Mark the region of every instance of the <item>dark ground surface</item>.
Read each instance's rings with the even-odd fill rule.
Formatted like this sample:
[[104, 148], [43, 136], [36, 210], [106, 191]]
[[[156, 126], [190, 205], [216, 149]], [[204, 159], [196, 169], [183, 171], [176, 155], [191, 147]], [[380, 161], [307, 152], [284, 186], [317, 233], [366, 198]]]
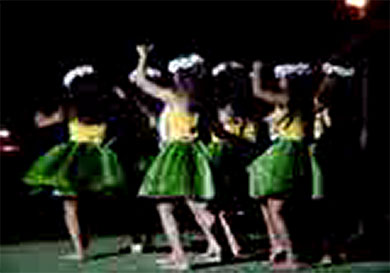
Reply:
[[[166, 244], [161, 235], [156, 237], [156, 244], [158, 247], [155, 252], [150, 253], [134, 254], [127, 253], [117, 254], [117, 240], [116, 236], [103, 236], [105, 237], [94, 238], [90, 251], [90, 257], [86, 262], [80, 263], [74, 261], [58, 259], [60, 255], [70, 250], [70, 245], [67, 240], [51, 241], [32, 241], [9, 245], [2, 245], [0, 249], [0, 271], [4, 272], [113, 272], [171, 272], [160, 269], [155, 263], [155, 258], [161, 256]], [[356, 249], [354, 253], [348, 253], [348, 262], [337, 264], [330, 266], [320, 266], [313, 264], [311, 269], [300, 270], [300, 272], [390, 272], [390, 262], [383, 259], [375, 259], [360, 250]], [[189, 271], [199, 272], [272, 272], [270, 268], [259, 263], [259, 261], [264, 257], [259, 250], [259, 255], [254, 254], [246, 259], [235, 261], [224, 262], [219, 264], [200, 265], [196, 265]], [[192, 241], [192, 245], [197, 243], [195, 238], [190, 236], [183, 236], [184, 245], [188, 246]], [[193, 248], [189, 255], [191, 257], [196, 252]]]

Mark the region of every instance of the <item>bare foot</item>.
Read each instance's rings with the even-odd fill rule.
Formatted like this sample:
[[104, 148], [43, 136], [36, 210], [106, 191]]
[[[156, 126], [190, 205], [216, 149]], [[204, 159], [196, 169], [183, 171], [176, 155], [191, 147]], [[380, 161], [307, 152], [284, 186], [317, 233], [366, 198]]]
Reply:
[[180, 258], [177, 254], [171, 253], [168, 257], [164, 258], [157, 259], [156, 261], [157, 265], [158, 263], [162, 269], [168, 269], [182, 271], [187, 270], [191, 267], [190, 266], [187, 259], [184, 255], [181, 255]]
[[156, 264], [163, 265], [169, 264], [173, 264], [177, 263], [177, 261], [185, 260], [184, 254], [178, 254], [174, 252], [173, 252], [163, 257], [156, 259]]
[[296, 270], [301, 269], [310, 268], [310, 265], [303, 263], [302, 263], [295, 261], [287, 260], [285, 261], [273, 263], [272, 268], [276, 270]]
[[325, 254], [321, 259], [319, 263], [322, 265], [331, 265], [333, 263], [332, 260], [332, 259], [331, 255], [327, 254]]
[[180, 262], [173, 263], [171, 264], [167, 264], [161, 265], [162, 270], [163, 269], [167, 269], [181, 271], [185, 271], [191, 268], [188, 262], [186, 261], [182, 261]]
[[74, 252], [75, 253], [71, 253], [59, 256], [59, 259], [68, 260], [84, 261], [86, 259], [86, 255], [85, 254], [81, 254]]
[[218, 247], [217, 249], [211, 249], [207, 251], [206, 252], [195, 256], [193, 260], [195, 264], [196, 263], [217, 263], [221, 262], [222, 258], [221, 251]]

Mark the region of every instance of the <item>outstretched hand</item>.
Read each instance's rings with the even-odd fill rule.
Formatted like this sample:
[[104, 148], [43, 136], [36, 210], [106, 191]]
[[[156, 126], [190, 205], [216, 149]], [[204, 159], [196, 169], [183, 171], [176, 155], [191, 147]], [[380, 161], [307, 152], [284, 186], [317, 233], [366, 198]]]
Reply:
[[259, 76], [262, 66], [262, 62], [258, 60], [256, 61], [254, 61], [253, 64], [253, 72], [255, 76]]
[[154, 47], [153, 44], [149, 45], [143, 44], [139, 45], [138, 44], [136, 48], [138, 53], [141, 58], [146, 58], [148, 54], [153, 48]]

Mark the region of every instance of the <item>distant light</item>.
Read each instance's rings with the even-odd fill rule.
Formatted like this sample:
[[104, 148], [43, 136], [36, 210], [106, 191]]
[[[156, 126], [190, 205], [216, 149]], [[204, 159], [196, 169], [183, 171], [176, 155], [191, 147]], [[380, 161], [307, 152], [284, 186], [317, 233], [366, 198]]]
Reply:
[[0, 137], [2, 137], [6, 138], [10, 136], [10, 132], [9, 131], [5, 129], [1, 129], [0, 132]]
[[367, 4], [368, 0], [347, 0], [345, 1], [346, 5], [355, 7], [360, 8], [364, 8]]
[[2, 145], [0, 150], [3, 152], [12, 152], [19, 151], [19, 147], [18, 146], [8, 145], [4, 145], [3, 147]]

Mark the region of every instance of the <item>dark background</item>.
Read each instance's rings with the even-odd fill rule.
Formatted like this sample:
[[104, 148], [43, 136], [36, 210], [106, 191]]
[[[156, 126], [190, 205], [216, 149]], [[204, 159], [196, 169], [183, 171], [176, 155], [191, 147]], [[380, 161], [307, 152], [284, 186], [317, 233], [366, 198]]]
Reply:
[[[367, 16], [361, 20], [352, 20], [347, 10], [340, 7], [339, 1], [331, 1], [217, 2], [208, 3], [200, 2], [147, 2], [143, 3], [73, 2], [1, 2], [1, 124], [16, 131], [23, 143], [33, 130], [33, 114], [41, 98], [58, 93], [62, 75], [81, 58], [91, 62], [98, 62], [101, 69], [113, 78], [125, 75], [135, 67], [137, 59], [135, 44], [146, 39], [155, 43], [155, 58], [163, 60], [155, 65], [163, 68], [172, 57], [185, 51], [197, 51], [213, 64], [225, 59], [237, 59], [248, 63], [257, 58], [267, 61], [298, 61], [326, 59], [335, 54], [358, 68], [368, 65], [368, 142], [366, 150], [361, 149], [358, 143], [361, 120], [361, 88], [355, 88], [346, 104], [353, 104], [354, 111], [351, 115], [356, 130], [345, 143], [350, 151], [346, 158], [352, 159], [349, 163], [342, 162], [345, 158], [340, 157], [340, 165], [346, 164], [345, 171], [336, 183], [345, 183], [350, 190], [346, 192], [344, 202], [351, 203], [348, 214], [355, 215], [352, 222], [354, 226], [358, 219], [363, 219], [373, 234], [379, 225], [387, 233], [389, 204], [389, 106], [389, 1], [370, 1]], [[31, 162], [31, 158], [23, 153], [17, 157], [2, 156], [1, 167], [1, 215], [2, 239], [12, 233], [15, 219], [23, 216], [23, 202], [14, 198], [24, 170]], [[57, 226], [63, 217], [59, 215], [57, 221]], [[358, 78], [355, 86], [361, 85]]]
[[[8, 2], [2, 3], [2, 29], [1, 33], [2, 73], [2, 118], [19, 117], [30, 108], [32, 98], [54, 93], [58, 86], [59, 80], [68, 69], [81, 58], [92, 62], [98, 60], [103, 68], [112, 74], [124, 74], [135, 67], [137, 57], [134, 44], [147, 38], [155, 44], [155, 53], [158, 58], [163, 60], [162, 65], [179, 53], [186, 51], [198, 51], [213, 63], [229, 58], [250, 61], [258, 57], [266, 61], [309, 60], [329, 57], [333, 54], [339, 54], [356, 64], [363, 58], [371, 58], [374, 69], [383, 74], [388, 70], [388, 9], [389, 5], [387, 1], [370, 1], [370, 19], [358, 21], [342, 20], [335, 0], [315, 2], [306, 1], [250, 2], [243, 3], [225, 2], [199, 3], [195, 2], [181, 3], [172, 2], [124, 3], [120, 2], [112, 3], [103, 2], [89, 3]], [[380, 26], [374, 26], [374, 20], [379, 22]]]

